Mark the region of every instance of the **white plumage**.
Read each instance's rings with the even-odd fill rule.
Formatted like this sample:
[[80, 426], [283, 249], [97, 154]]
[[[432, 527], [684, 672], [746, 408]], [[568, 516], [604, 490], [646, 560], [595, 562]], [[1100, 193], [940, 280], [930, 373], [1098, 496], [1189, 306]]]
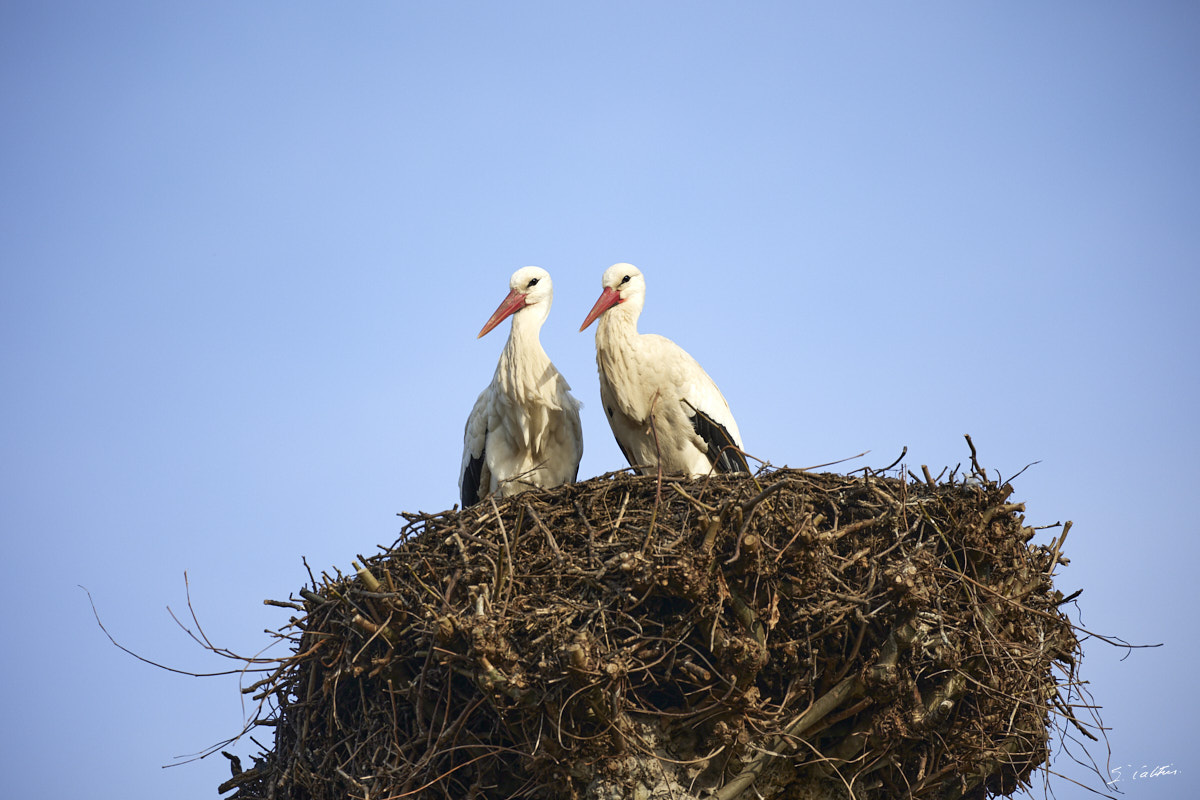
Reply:
[[659, 464], [665, 473], [699, 477], [713, 472], [750, 471], [742, 451], [741, 435], [726, 400], [712, 379], [688, 353], [664, 336], [637, 333], [637, 321], [644, 305], [645, 282], [641, 272], [631, 264], [619, 263], [607, 269], [602, 280], [603, 292], [582, 325], [581, 331], [598, 318], [596, 345], [601, 397], [612, 431], [628, 462], [646, 474], [656, 472]]
[[512, 320], [509, 338], [501, 354], [492, 382], [478, 397], [465, 425], [463, 457], [459, 484], [462, 507], [470, 506], [489, 494], [512, 495], [531, 488], [556, 486], [576, 479], [583, 446], [578, 402], [570, 392], [568, 383], [556, 369], [541, 346], [539, 333], [552, 305], [553, 291], [550, 275], [539, 267], [525, 267], [512, 274], [509, 293], [479, 333], [481, 338], [511, 314]]

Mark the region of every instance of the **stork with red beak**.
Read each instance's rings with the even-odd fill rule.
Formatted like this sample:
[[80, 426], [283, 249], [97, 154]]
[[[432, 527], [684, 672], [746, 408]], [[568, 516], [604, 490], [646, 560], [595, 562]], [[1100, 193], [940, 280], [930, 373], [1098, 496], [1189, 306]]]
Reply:
[[550, 275], [542, 268], [530, 266], [517, 270], [510, 279], [510, 292], [479, 332], [481, 338], [511, 315], [511, 330], [491, 383], [479, 396], [466, 422], [459, 486], [462, 508], [468, 507], [489, 494], [510, 495], [535, 487], [551, 487], [576, 480], [583, 445], [578, 401], [571, 395], [569, 386], [542, 348], [539, 335], [551, 307], [553, 292]]
[[721, 392], [711, 378], [689, 354], [665, 336], [637, 333], [637, 321], [645, 301], [645, 282], [641, 272], [631, 264], [619, 263], [607, 269], [602, 278], [603, 291], [581, 326], [581, 332], [599, 317], [595, 338], [602, 404], [615, 438], [630, 465], [649, 475], [661, 468], [664, 473], [700, 477], [715, 472], [749, 472], [738, 427]]

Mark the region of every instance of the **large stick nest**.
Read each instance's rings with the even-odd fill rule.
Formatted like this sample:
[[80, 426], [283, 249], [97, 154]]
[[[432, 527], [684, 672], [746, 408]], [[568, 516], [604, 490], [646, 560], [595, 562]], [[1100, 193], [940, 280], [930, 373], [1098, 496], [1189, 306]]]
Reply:
[[1069, 720], [1079, 643], [1051, 581], [1062, 541], [1036, 546], [1007, 484], [842, 476], [781, 469], [756, 475], [689, 481], [619, 474], [434, 515], [407, 515], [402, 537], [391, 549], [365, 560], [355, 576], [326, 576], [301, 592], [303, 613], [280, 633], [293, 641], [293, 653], [257, 688], [269, 703], [257, 723], [275, 727], [275, 745], [226, 785], [239, 800], [258, 798], [622, 798], [849, 797], [978, 798], [1013, 793], [1047, 760], [1052, 716]]

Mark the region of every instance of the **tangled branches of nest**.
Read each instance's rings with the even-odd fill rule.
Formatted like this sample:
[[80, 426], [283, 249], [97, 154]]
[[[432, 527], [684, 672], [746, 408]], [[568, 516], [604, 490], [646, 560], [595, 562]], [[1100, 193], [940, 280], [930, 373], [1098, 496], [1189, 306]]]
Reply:
[[364, 561], [355, 576], [326, 577], [301, 593], [303, 614], [284, 630], [295, 650], [258, 689], [272, 704], [259, 723], [275, 728], [275, 745], [225, 786], [239, 798], [619, 798], [856, 797], [975, 798], [1012, 793], [1048, 758], [1049, 729], [1076, 720], [1071, 707], [1079, 643], [1051, 581], [1065, 533], [1050, 546], [1036, 545], [1007, 484], [778, 471], [691, 481], [619, 474], [436, 515], [409, 515], [401, 538], [392, 548]]

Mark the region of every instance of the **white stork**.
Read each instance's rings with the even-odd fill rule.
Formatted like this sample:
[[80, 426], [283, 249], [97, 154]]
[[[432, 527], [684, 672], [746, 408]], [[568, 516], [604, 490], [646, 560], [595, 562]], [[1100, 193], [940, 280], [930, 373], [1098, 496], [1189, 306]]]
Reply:
[[601, 397], [606, 415], [616, 439], [629, 464], [651, 475], [660, 465], [664, 473], [700, 477], [713, 472], [749, 472], [739, 431], [727, 402], [714, 382], [691, 356], [672, 341], [659, 335], [637, 333], [637, 321], [645, 301], [645, 282], [641, 272], [631, 264], [619, 263], [607, 269], [602, 278], [603, 292], [580, 327], [581, 331], [598, 318], [596, 345]]
[[489, 494], [512, 495], [533, 487], [553, 487], [576, 479], [583, 446], [578, 402], [570, 392], [568, 383], [556, 369], [540, 344], [539, 332], [548, 315], [553, 299], [552, 281], [546, 270], [531, 266], [517, 270], [510, 279], [510, 291], [477, 336], [484, 336], [511, 314], [512, 320], [509, 338], [501, 354], [492, 382], [478, 397], [465, 425], [463, 457], [459, 483], [462, 508], [468, 507]]

